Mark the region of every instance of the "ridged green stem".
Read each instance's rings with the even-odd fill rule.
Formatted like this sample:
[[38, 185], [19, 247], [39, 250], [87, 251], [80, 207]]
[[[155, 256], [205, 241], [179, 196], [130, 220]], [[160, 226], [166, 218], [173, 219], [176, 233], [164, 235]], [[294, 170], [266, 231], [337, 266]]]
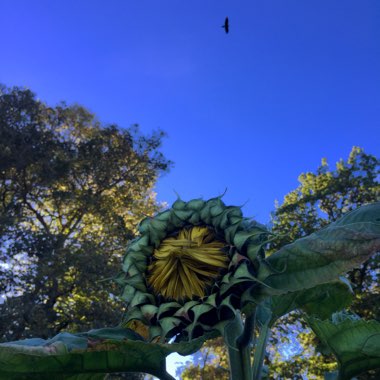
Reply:
[[231, 347], [228, 347], [228, 351], [230, 368], [230, 380], [248, 380], [250, 379], [246, 376], [249, 374], [245, 373], [244, 357], [243, 353], [239, 350], [235, 348]]
[[[234, 324], [229, 327], [226, 331], [227, 336], [225, 338], [228, 349], [230, 368], [230, 380], [251, 380], [252, 376], [251, 355], [251, 342], [254, 324], [254, 316], [246, 317], [244, 325], [240, 314], [239, 314]], [[234, 346], [228, 344], [230, 342], [237, 342]]]
[[253, 366], [252, 380], [260, 380], [262, 376], [262, 371], [263, 363], [265, 355], [267, 341], [269, 336], [270, 328], [270, 320], [269, 320], [261, 327], [260, 332], [255, 350]]

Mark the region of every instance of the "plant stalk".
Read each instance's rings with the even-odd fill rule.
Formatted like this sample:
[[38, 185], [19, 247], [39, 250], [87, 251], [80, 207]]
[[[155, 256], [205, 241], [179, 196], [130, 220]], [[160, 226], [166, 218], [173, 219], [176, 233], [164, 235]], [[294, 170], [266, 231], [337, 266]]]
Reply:
[[[243, 326], [241, 315], [239, 314], [236, 319], [234, 324], [224, 331], [229, 335], [225, 337], [225, 342], [227, 343], [230, 367], [230, 380], [251, 380], [252, 376], [251, 355], [251, 345], [254, 323], [254, 315], [247, 316]], [[234, 344], [230, 343], [234, 342]]]
[[244, 371], [243, 356], [241, 351], [234, 347], [232, 347], [228, 346], [229, 365], [230, 367], [230, 380], [248, 380]]
[[269, 335], [270, 330], [269, 326], [271, 321], [269, 320], [261, 327], [259, 336], [257, 342], [254, 355], [252, 380], [261, 380], [263, 363], [265, 356], [267, 342]]

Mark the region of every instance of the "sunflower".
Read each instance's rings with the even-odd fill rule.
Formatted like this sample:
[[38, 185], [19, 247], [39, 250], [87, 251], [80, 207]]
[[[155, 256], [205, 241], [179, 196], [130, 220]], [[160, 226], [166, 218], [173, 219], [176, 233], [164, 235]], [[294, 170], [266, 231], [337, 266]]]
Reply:
[[138, 320], [148, 327], [150, 341], [157, 338], [168, 339], [176, 335], [183, 339], [192, 339], [212, 330], [234, 318], [236, 311], [244, 308], [245, 302], [253, 288], [258, 285], [255, 277], [261, 260], [264, 256], [263, 247], [268, 239], [268, 231], [261, 225], [243, 217], [240, 207], [226, 206], [219, 197], [207, 201], [196, 199], [186, 202], [178, 199], [171, 208], [141, 222], [138, 228], [141, 235], [129, 244], [123, 262], [123, 272], [117, 281], [123, 285], [122, 298], [127, 304], [126, 325], [134, 320]]

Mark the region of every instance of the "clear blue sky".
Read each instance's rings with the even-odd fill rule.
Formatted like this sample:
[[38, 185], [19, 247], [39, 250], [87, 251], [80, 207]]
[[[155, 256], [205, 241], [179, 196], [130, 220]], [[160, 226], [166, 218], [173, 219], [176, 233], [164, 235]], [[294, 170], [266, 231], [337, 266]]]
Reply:
[[[101, 0], [0, 0], [0, 82], [9, 85], [26, 86], [36, 92], [39, 98], [52, 105], [63, 99], [69, 103], [77, 102], [89, 108], [104, 122], [127, 126], [137, 122], [146, 133], [160, 127], [169, 135], [164, 141], [163, 151], [175, 164], [171, 172], [159, 180], [157, 187], [158, 199], [171, 203], [175, 198], [174, 189], [186, 200], [201, 196], [208, 198], [228, 190], [224, 198], [226, 204], [244, 205], [245, 214], [267, 223], [276, 198], [281, 201], [284, 195], [297, 186], [297, 177], [302, 172], [316, 169], [322, 157], [326, 157], [332, 166], [340, 158], [346, 158], [353, 145], [361, 146], [369, 153], [379, 155], [380, 148], [380, 0], [272, 0], [252, 1], [195, 0], [191, 1]], [[221, 27], [226, 16], [230, 17], [230, 32], [227, 36]]]

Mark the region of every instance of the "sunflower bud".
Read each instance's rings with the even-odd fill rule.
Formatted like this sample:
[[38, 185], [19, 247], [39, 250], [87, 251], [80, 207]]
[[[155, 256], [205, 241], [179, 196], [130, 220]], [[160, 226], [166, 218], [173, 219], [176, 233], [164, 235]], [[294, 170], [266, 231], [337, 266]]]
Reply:
[[257, 283], [255, 275], [263, 253], [263, 246], [267, 240], [268, 232], [264, 227], [243, 217], [239, 207], [226, 206], [219, 197], [206, 201], [197, 199], [186, 202], [178, 199], [170, 209], [142, 221], [139, 227], [140, 236], [129, 244], [123, 263], [124, 278], [118, 282], [123, 282], [122, 298], [127, 302], [126, 324], [132, 320], [139, 320], [148, 327], [151, 341], [159, 336], [165, 339], [180, 333], [181, 337], [194, 338], [214, 329], [216, 325], [233, 318], [237, 309], [244, 307], [244, 294], [249, 294]]

